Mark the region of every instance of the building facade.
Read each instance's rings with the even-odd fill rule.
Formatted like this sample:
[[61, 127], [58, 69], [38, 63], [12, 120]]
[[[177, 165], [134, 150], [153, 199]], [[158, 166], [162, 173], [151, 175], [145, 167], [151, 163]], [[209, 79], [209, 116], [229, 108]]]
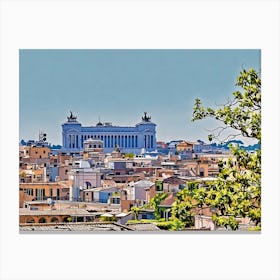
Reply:
[[97, 139], [103, 141], [103, 147], [104, 153], [111, 153], [117, 145], [121, 151], [121, 152], [139, 154], [145, 149], [145, 151], [154, 151], [156, 148], [156, 125], [151, 121], [151, 117], [148, 117], [146, 111], [142, 119], [142, 121], [132, 127], [126, 126], [113, 126], [112, 123], [103, 123], [99, 122], [94, 126], [82, 126], [82, 124], [77, 121], [77, 117], [72, 115], [72, 111], [70, 115], [67, 119], [68, 119], [62, 126], [62, 135], [63, 151], [68, 152], [78, 152], [84, 150], [84, 142], [89, 139]]

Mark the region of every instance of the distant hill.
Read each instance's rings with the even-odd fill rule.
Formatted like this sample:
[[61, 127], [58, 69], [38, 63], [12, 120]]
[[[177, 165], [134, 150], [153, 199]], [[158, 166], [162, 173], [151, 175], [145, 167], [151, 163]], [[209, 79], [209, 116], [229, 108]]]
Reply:
[[63, 147], [60, 145], [53, 145], [52, 144], [51, 149], [57, 149], [55, 150], [60, 149]]
[[231, 144], [237, 144], [240, 148], [248, 151], [252, 151], [257, 150], [261, 148], [261, 146], [260, 144], [256, 144], [252, 145], [244, 146], [244, 143], [240, 140], [231, 140], [223, 144], [217, 144], [215, 143], [211, 144], [211, 146], [225, 149], [225, 150], [229, 150], [230, 143]]

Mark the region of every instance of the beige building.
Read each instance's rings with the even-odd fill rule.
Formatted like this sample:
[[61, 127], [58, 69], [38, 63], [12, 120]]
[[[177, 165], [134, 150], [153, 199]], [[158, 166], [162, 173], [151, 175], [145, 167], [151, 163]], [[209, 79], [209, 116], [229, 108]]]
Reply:
[[69, 194], [71, 185], [71, 181], [67, 181], [69, 182], [58, 182], [36, 183], [20, 183], [19, 186], [19, 207], [23, 208], [24, 201], [46, 200], [47, 198], [60, 199], [66, 199]]
[[186, 151], [193, 151], [194, 145], [194, 143], [192, 142], [184, 141], [182, 142], [177, 144], [176, 146], [176, 150], [177, 152]]

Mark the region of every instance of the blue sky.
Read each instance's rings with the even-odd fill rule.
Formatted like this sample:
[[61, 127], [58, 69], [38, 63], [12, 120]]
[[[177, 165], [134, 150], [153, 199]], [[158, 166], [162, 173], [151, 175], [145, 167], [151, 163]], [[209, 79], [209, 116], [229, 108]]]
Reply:
[[[234, 86], [237, 77], [242, 68], [254, 68], [259, 71], [261, 67], [261, 55], [260, 50], [19, 50], [19, 74], [20, 84], [19, 93], [20, 103], [19, 122], [20, 128], [19, 139], [38, 139], [39, 130], [45, 131], [48, 135], [48, 141], [54, 144], [61, 144], [61, 125], [65, 120], [71, 109], [83, 125], [96, 125], [100, 116], [101, 122], [111, 122], [116, 125], [134, 125], [140, 121], [144, 111], [147, 111], [157, 125], [157, 140], [168, 141], [178, 139], [183, 139], [193, 141], [200, 139], [207, 141], [208, 129], [215, 129], [220, 123], [210, 119], [191, 123], [192, 111], [195, 98], [199, 97], [203, 104], [214, 107], [218, 104], [223, 104], [238, 88]], [[245, 144], [253, 143], [241, 137]]]

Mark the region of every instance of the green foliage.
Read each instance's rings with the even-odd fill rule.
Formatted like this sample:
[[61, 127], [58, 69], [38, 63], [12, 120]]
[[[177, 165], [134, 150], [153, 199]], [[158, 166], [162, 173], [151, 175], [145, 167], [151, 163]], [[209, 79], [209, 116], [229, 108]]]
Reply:
[[184, 189], [178, 193], [177, 196], [176, 200], [173, 206], [172, 207], [171, 214], [172, 212], [171, 219], [173, 222], [174, 226], [173, 227], [174, 230], [178, 230], [186, 227], [190, 227], [194, 225], [194, 215], [191, 211], [193, 207], [193, 206], [190, 195], [190, 191], [188, 189]]
[[156, 192], [163, 191], [163, 182], [158, 180], [155, 182], [156, 191], [158, 191]]
[[172, 228], [173, 223], [170, 221], [162, 221], [164, 222], [160, 222], [156, 223], [156, 226], [162, 230], [171, 230]]
[[139, 220], [127, 220], [126, 223], [126, 225], [139, 223]]
[[111, 217], [101, 216], [100, 219], [100, 221], [112, 222], [116, 221], [116, 217], [115, 216]]
[[120, 192], [113, 192], [112, 195], [112, 197], [120, 197]]
[[[222, 226], [229, 227], [233, 230], [238, 229], [238, 223], [235, 218], [238, 217], [248, 217], [258, 225], [261, 223], [261, 151], [259, 150], [252, 154], [231, 145], [232, 159], [229, 159], [227, 163], [219, 163], [220, 172], [216, 181], [206, 183], [206, 188], [199, 188], [193, 184], [189, 188], [189, 195], [197, 201], [196, 206], [202, 207], [204, 205], [217, 210], [213, 218], [217, 225]], [[200, 100], [196, 98], [192, 121], [201, 120], [207, 117], [211, 117], [221, 121], [228, 127], [236, 129], [244, 136], [256, 139], [260, 144], [261, 140], [261, 80], [254, 69], [242, 71], [237, 79], [236, 85], [242, 88], [243, 92], [237, 91], [233, 93], [234, 100], [218, 109], [204, 108], [201, 104]], [[236, 166], [233, 161], [233, 158], [236, 158]], [[216, 136], [210, 134], [211, 139]], [[220, 132], [226, 130], [223, 127]]]
[[[190, 193], [196, 189], [200, 188], [199, 187], [199, 183], [197, 182], [188, 182], [186, 185], [185, 193], [186, 192]], [[184, 192], [180, 193], [183, 194]], [[179, 195], [180, 197], [180, 194]]]
[[238, 222], [235, 218], [231, 216], [225, 217], [221, 217], [214, 214], [213, 216], [213, 220], [216, 224], [218, 226], [223, 226], [227, 228], [228, 226], [233, 230], [237, 230], [238, 228]]
[[149, 206], [153, 208], [154, 210], [154, 214], [156, 218], [156, 219], [160, 219], [161, 217], [161, 209], [159, 205], [160, 205], [163, 200], [167, 197], [167, 194], [165, 193], [159, 193], [155, 195], [150, 201]]
[[248, 228], [248, 231], [261, 231], [261, 227], [259, 226], [254, 226], [256, 227], [252, 227]]
[[[241, 132], [242, 136], [254, 138], [261, 142], [261, 80], [254, 69], [249, 69], [248, 71], [244, 70], [242, 71], [237, 79], [236, 86], [240, 86], [244, 93], [237, 91], [233, 93], [234, 100], [225, 105], [221, 108], [217, 109], [213, 109], [208, 107], [203, 107], [199, 98], [196, 99], [195, 102], [192, 121], [201, 120], [207, 117], [212, 117], [224, 123], [224, 124]], [[214, 137], [211, 134], [211, 139]]]
[[135, 219], [138, 220], [138, 219], [140, 208], [136, 206], [132, 206], [134, 207], [131, 207], [131, 212], [135, 215]]
[[126, 153], [125, 156], [125, 158], [134, 158], [134, 154], [132, 153]]

